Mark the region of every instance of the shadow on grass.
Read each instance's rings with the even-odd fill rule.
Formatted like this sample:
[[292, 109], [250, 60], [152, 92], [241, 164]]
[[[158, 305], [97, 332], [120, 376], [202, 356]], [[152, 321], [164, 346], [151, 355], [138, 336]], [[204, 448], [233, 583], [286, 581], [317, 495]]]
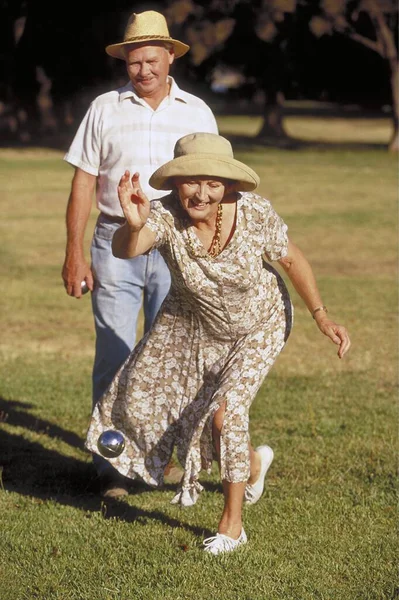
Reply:
[[336, 142], [319, 140], [321, 141], [305, 140], [289, 136], [279, 137], [274, 138], [255, 136], [248, 136], [240, 134], [231, 134], [227, 132], [222, 134], [231, 142], [234, 149], [249, 152], [262, 149], [269, 148], [293, 151], [310, 149], [312, 150], [329, 151], [333, 150], [346, 151], [383, 150], [387, 152], [388, 144], [367, 142], [338, 141]]
[[[277, 148], [294, 151], [305, 149], [323, 150], [327, 151], [334, 150], [349, 150], [353, 151], [370, 150], [381, 150], [388, 151], [389, 141], [389, 135], [385, 143], [377, 142], [352, 141], [308, 140], [292, 137], [288, 135], [264, 137], [260, 136], [248, 136], [240, 134], [231, 134], [227, 132], [221, 132], [223, 136], [229, 139], [234, 147], [249, 151], [261, 148]], [[316, 102], [310, 107], [293, 106], [284, 108], [283, 116], [311, 117], [316, 120], [320, 118], [327, 119], [339, 118], [350, 121], [361, 119], [374, 121], [390, 118], [390, 115], [380, 111], [350, 110], [338, 106], [324, 107]], [[55, 134], [39, 135], [32, 135], [29, 141], [24, 141], [12, 134], [8, 136], [3, 135], [0, 144], [0, 148], [18, 149], [39, 148], [46, 150], [58, 150], [63, 152], [67, 151], [74, 138], [76, 130], [61, 130]], [[214, 106], [216, 117], [229, 116], [233, 118], [239, 116], [260, 117], [261, 113], [249, 109], [244, 111], [238, 110], [231, 111], [225, 107], [219, 110]]]
[[56, 425], [48, 421], [38, 418], [26, 411], [27, 408], [33, 408], [33, 405], [20, 402], [21, 401], [10, 401], [0, 397], [0, 422], [4, 421], [13, 426], [18, 426], [31, 431], [44, 434], [51, 438], [59, 439], [71, 446], [83, 450], [84, 446], [81, 438], [73, 432], [67, 431]]
[[[240, 149], [240, 150], [251, 151], [268, 148], [297, 151], [306, 149], [328, 151], [334, 150], [341, 151], [354, 151], [377, 150], [388, 151], [388, 143], [370, 142], [340, 141], [314, 140], [306, 140], [289, 136], [279, 137], [269, 137], [251, 136], [226, 132], [220, 133], [231, 142], [235, 150]], [[7, 149], [19, 149], [40, 148], [44, 150], [52, 150], [66, 152], [72, 140], [72, 136], [65, 139], [61, 138], [49, 139], [32, 140], [29, 144], [11, 140], [0, 142], [0, 148]]]
[[[0, 483], [3, 490], [35, 498], [39, 503], [50, 500], [66, 506], [71, 506], [87, 512], [101, 512], [104, 518], [116, 518], [128, 523], [140, 521], [144, 523], [150, 520], [157, 520], [171, 527], [181, 527], [199, 536], [214, 535], [212, 531], [189, 524], [178, 518], [171, 517], [157, 510], [148, 510], [130, 505], [122, 500], [106, 500], [100, 497], [100, 482], [91, 462], [85, 462], [76, 458], [64, 455], [54, 450], [45, 448], [38, 442], [30, 441], [21, 436], [10, 433], [2, 429], [0, 439]], [[25, 411], [33, 406], [31, 404], [0, 398], [0, 421], [48, 436], [59, 439], [75, 448], [84, 449], [83, 442], [74, 432], [67, 431], [46, 421], [37, 419]], [[152, 488], [143, 483], [132, 481], [131, 490], [134, 495], [153, 492]], [[220, 491], [221, 487], [211, 482], [203, 482], [204, 488], [209, 491]], [[175, 491], [178, 485], [166, 484], [161, 490]]]

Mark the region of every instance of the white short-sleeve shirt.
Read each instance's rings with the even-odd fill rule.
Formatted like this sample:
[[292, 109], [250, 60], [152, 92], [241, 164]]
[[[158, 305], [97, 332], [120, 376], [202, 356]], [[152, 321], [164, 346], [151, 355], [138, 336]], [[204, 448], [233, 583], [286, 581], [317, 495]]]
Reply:
[[130, 82], [125, 86], [98, 96], [91, 104], [64, 158], [67, 162], [97, 177], [96, 199], [98, 209], [109, 216], [123, 216], [117, 194], [117, 185], [126, 168], [132, 173], [139, 172], [142, 189], [150, 200], [165, 195], [165, 191], [156, 190], [149, 186], [149, 178], [156, 169], [173, 158], [173, 151], [176, 141], [183, 136], [195, 132], [203, 132], [218, 133], [217, 123], [211, 110], [206, 103], [199, 98], [180, 89], [172, 77], [169, 77], [170, 92], [155, 111], [136, 94]]

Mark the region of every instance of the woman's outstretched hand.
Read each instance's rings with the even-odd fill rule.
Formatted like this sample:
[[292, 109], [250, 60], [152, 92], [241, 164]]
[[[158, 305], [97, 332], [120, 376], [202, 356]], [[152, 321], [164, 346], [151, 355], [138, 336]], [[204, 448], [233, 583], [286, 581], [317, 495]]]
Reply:
[[339, 346], [337, 354], [339, 358], [343, 358], [349, 349], [351, 345], [350, 339], [347, 331], [345, 327], [337, 324], [333, 321], [327, 318], [323, 315], [320, 319], [316, 315], [316, 321], [319, 328], [321, 332], [332, 340], [335, 344]]
[[131, 230], [136, 232], [140, 231], [146, 222], [150, 212], [150, 202], [142, 190], [139, 181], [139, 173], [135, 172], [131, 178], [130, 173], [127, 169], [121, 178], [118, 187], [118, 197], [126, 220]]

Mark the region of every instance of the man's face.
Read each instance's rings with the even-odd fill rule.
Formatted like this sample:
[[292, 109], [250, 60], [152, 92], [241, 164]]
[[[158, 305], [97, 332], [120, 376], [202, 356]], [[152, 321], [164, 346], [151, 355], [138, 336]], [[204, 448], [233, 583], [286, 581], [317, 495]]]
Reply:
[[147, 42], [142, 45], [136, 45], [127, 48], [125, 53], [127, 72], [136, 92], [142, 98], [151, 97], [168, 93], [167, 79], [170, 67], [174, 59], [174, 52], [155, 42], [151, 44]]

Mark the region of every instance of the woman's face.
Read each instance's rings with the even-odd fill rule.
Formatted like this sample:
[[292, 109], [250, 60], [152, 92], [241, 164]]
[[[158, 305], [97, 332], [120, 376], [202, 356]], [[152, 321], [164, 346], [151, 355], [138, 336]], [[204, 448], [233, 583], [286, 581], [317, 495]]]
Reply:
[[217, 212], [218, 205], [232, 189], [232, 184], [222, 179], [217, 179], [196, 176], [194, 177], [176, 177], [174, 181], [182, 207], [188, 214], [193, 221], [198, 220], [206, 220]]

